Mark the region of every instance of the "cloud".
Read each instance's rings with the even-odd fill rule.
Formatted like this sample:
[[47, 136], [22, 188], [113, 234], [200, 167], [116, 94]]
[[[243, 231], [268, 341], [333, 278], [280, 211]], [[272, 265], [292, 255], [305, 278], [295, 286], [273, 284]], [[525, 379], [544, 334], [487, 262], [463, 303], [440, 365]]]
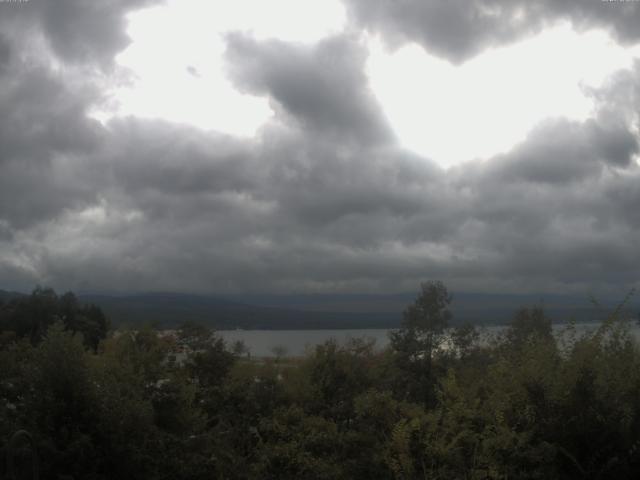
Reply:
[[0, 33], [0, 75], [3, 74], [8, 66], [11, 54], [11, 47], [9, 41]]
[[381, 110], [367, 84], [367, 80], [363, 70], [366, 52], [355, 38], [341, 35], [327, 38], [312, 46], [288, 43], [275, 40], [260, 42], [241, 34], [236, 33], [227, 35], [227, 57], [229, 74], [237, 86], [251, 93], [269, 95], [280, 118], [289, 123], [297, 123], [303, 128], [344, 140], [349, 140], [359, 143], [382, 143], [392, 141], [393, 136]]
[[548, 183], [562, 185], [572, 182], [580, 182], [590, 177], [599, 176], [604, 168], [624, 168], [630, 166], [634, 155], [638, 153], [638, 139], [628, 126], [619, 120], [597, 118], [581, 122], [573, 122], [562, 119], [548, 120], [540, 124], [529, 134], [527, 141], [515, 147], [508, 153], [490, 160], [484, 170], [484, 176], [496, 183], [501, 182], [511, 183], [515, 182]]
[[550, 24], [569, 20], [578, 31], [593, 28], [603, 28], [609, 30], [618, 41], [627, 44], [640, 41], [640, 6], [635, 2], [586, 1], [579, 0], [563, 1], [548, 0], [536, 2], [521, 0], [448, 0], [345, 0], [351, 17], [363, 27], [382, 34], [389, 44], [396, 46], [406, 42], [417, 42], [427, 50], [454, 63], [461, 63], [488, 48], [507, 44], [537, 32]]
[[99, 123], [86, 115], [89, 109], [104, 100], [102, 90], [103, 78], [99, 68], [112, 69], [114, 55], [128, 44], [125, 16], [127, 12], [151, 4], [151, 1], [105, 1], [86, 2], [75, 0], [54, 1], [32, 0], [24, 3], [0, 2], [0, 115], [2, 119], [0, 163], [0, 219], [12, 228], [26, 228], [33, 224], [55, 218], [65, 210], [96, 202], [97, 193], [93, 168], [94, 155], [107, 135]]
[[82, 175], [76, 175], [75, 168], [82, 165], [84, 156], [94, 150], [101, 140], [101, 130], [97, 122], [86, 117], [85, 113], [89, 101], [96, 94], [94, 90], [68, 80], [32, 59], [22, 61], [18, 56], [12, 57], [0, 75], [0, 114], [3, 126], [0, 132], [0, 143], [2, 147], [0, 154], [0, 217], [14, 225], [22, 226], [49, 218], [67, 206], [83, 199], [88, 201], [94, 196], [90, 186], [82, 185]]
[[96, 0], [89, 2], [81, 0], [58, 0], [54, 2], [43, 0], [31, 0], [23, 3], [7, 2], [0, 3], [0, 10], [3, 22], [13, 26], [13, 35], [43, 35], [55, 54], [64, 61], [76, 63], [90, 63], [105, 67], [111, 65], [115, 54], [123, 49], [130, 42], [126, 32], [126, 13], [152, 5], [162, 3], [162, 0]]
[[[63, 46], [64, 69], [50, 65], [49, 58], [7, 34], [11, 29], [1, 22], [6, 55], [0, 54], [0, 112], [4, 127], [0, 134], [0, 287], [25, 289], [39, 282], [60, 288], [122, 290], [333, 292], [413, 290], [421, 279], [442, 278], [455, 289], [478, 291], [578, 291], [605, 286], [620, 288], [637, 281], [637, 245], [640, 238], [640, 168], [637, 163], [640, 66], [617, 74], [602, 88], [590, 91], [596, 105], [593, 117], [581, 122], [558, 118], [544, 121], [508, 153], [445, 170], [399, 146], [369, 88], [363, 69], [365, 53], [357, 37], [347, 34], [330, 37], [311, 46], [234, 34], [227, 37], [229, 77], [243, 90], [268, 97], [276, 114], [252, 139], [241, 138], [164, 121], [135, 118], [114, 118], [104, 126], [86, 115], [91, 106], [102, 101], [102, 80], [73, 48]], [[107, 61], [121, 43], [95, 39], [98, 54]]]

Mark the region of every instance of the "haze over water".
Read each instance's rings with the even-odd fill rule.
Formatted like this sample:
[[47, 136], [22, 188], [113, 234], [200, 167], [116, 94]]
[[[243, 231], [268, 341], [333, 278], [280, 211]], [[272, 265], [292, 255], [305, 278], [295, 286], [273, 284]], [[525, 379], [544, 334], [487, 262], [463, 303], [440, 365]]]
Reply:
[[[273, 351], [274, 347], [284, 347], [286, 356], [302, 356], [309, 352], [319, 345], [331, 339], [337, 340], [339, 344], [343, 345], [351, 339], [375, 339], [375, 348], [383, 350], [389, 343], [389, 333], [393, 329], [347, 329], [341, 330], [335, 329], [313, 330], [239, 330], [222, 330], [218, 332], [229, 344], [239, 340], [243, 341], [248, 348], [251, 356], [264, 357], [276, 356]], [[502, 332], [507, 327], [501, 326], [486, 326], [478, 329], [483, 339], [489, 338]], [[582, 323], [574, 325], [578, 336], [588, 331], [597, 328], [598, 324], [594, 323]], [[640, 326], [635, 323], [630, 323], [630, 330], [636, 339], [640, 339]], [[557, 324], [553, 326], [555, 334], [559, 334], [568, 326], [564, 324]]]

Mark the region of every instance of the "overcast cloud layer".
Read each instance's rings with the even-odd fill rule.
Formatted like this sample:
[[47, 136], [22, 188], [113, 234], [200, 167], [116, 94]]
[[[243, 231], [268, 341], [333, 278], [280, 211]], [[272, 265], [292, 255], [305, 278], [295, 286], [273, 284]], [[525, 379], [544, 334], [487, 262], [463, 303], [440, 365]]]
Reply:
[[352, 16], [360, 24], [382, 34], [390, 45], [400, 45], [407, 41], [419, 42], [427, 51], [457, 63], [467, 59], [489, 47], [503, 45], [533, 34], [560, 22], [570, 22], [575, 30], [583, 31], [593, 28], [604, 28], [618, 41], [624, 44], [636, 43], [640, 38], [640, 10], [634, 1], [616, 0], [599, 0], [595, 1], [573, 0], [560, 1], [556, 0], [422, 0], [345, 0]]
[[199, 292], [392, 292], [414, 290], [421, 279], [440, 278], [458, 290], [556, 292], [629, 288], [639, 280], [640, 186], [638, 119], [640, 108], [640, 63], [609, 78], [603, 87], [591, 92], [596, 106], [593, 116], [582, 122], [550, 117], [531, 131], [527, 139], [505, 154], [445, 170], [429, 160], [402, 149], [368, 85], [364, 69], [367, 54], [360, 37], [360, 27], [379, 32], [393, 46], [412, 40], [455, 64], [470, 58], [486, 48], [515, 41], [556, 22], [571, 21], [576, 29], [607, 28], [619, 43], [632, 44], [640, 40], [640, 3], [574, 2], [475, 1], [347, 0], [350, 28], [313, 45], [261, 40], [233, 31], [227, 37], [227, 74], [240, 91], [268, 97], [275, 115], [252, 139], [244, 139], [158, 120], [116, 117], [104, 125], [86, 116], [89, 109], [103, 101], [105, 85], [127, 79], [112, 60], [127, 45], [125, 13], [151, 3], [143, 1], [32, 0], [24, 4], [0, 3], [0, 288], [29, 290], [37, 283], [63, 288], [103, 290], [164, 290]]

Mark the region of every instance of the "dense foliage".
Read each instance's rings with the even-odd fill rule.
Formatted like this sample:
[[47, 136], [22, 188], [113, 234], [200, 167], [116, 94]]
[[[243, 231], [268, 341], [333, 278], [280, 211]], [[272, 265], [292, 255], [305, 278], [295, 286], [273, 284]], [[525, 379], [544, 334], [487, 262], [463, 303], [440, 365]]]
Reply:
[[618, 310], [589, 333], [579, 334], [569, 325], [561, 335], [554, 335], [542, 308], [521, 309], [503, 334], [488, 339], [469, 326], [448, 330], [450, 296], [442, 283], [424, 283], [416, 301], [406, 309], [403, 327], [392, 337], [391, 347], [381, 352], [366, 340], [354, 340], [344, 346], [328, 341], [303, 358], [250, 359], [241, 344], [231, 348], [206, 328], [187, 323], [173, 337], [163, 337], [150, 328], [107, 333], [105, 319], [96, 307], [78, 305], [70, 293], [59, 298], [50, 290], [37, 289], [31, 296], [0, 305], [0, 450], [7, 454], [9, 436], [20, 428], [31, 432], [39, 451], [42, 478], [117, 479], [373, 479], [639, 478], [640, 472], [640, 352]]

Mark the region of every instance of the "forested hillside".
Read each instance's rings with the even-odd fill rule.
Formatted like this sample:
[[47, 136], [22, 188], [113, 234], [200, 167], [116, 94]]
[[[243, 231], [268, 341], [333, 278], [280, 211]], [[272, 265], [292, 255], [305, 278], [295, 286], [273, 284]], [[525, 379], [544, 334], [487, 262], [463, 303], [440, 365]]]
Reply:
[[[59, 295], [39, 288], [30, 296], [1, 302], [0, 309], [0, 448], [19, 478], [28, 478], [34, 467], [30, 451], [24, 443], [8, 446], [12, 433], [25, 429], [33, 439], [39, 456], [40, 478], [109, 479], [508, 479], [637, 478], [640, 473], [640, 350], [630, 335], [622, 308], [611, 311], [593, 332], [577, 335], [570, 324], [558, 338], [551, 334], [551, 322], [539, 306], [518, 310], [502, 335], [483, 339], [471, 325], [449, 329], [451, 298], [444, 284], [428, 281], [404, 312], [402, 327], [392, 334], [390, 347], [380, 353], [368, 342], [356, 339], [344, 347], [328, 341], [304, 358], [252, 359], [240, 345], [227, 345], [208, 328], [187, 323], [173, 336], [163, 337], [149, 327], [112, 334], [99, 308], [78, 303], [72, 294]], [[8, 462], [0, 471], [8, 477]]]

